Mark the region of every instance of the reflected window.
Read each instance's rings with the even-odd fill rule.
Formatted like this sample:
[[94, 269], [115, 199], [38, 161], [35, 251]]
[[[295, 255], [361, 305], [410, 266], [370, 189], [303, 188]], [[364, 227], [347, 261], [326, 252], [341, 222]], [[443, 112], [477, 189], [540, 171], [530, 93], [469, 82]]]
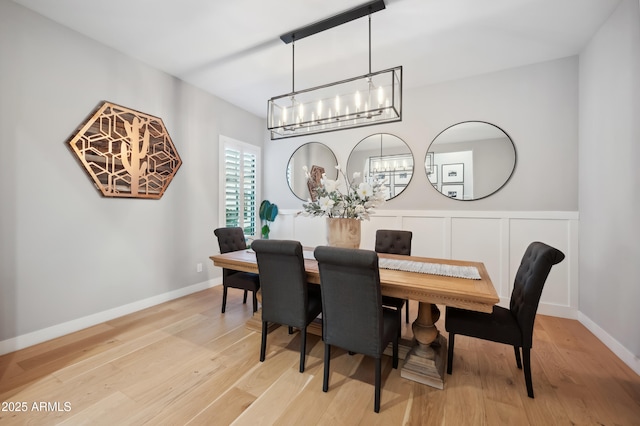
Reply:
[[380, 133], [369, 136], [358, 143], [349, 156], [347, 167], [347, 176], [351, 178], [354, 172], [359, 172], [361, 177], [354, 182], [359, 183], [365, 180], [383, 180], [389, 191], [387, 199], [394, 198], [404, 190], [412, 178], [414, 170], [414, 160], [413, 155], [407, 144], [401, 138], [390, 134]]
[[451, 126], [443, 131], [432, 141], [425, 158], [425, 170], [430, 183], [440, 193], [450, 198], [458, 200], [477, 200], [493, 194], [503, 187], [510, 178], [515, 168], [516, 160], [515, 147], [510, 137], [500, 128], [490, 123], [475, 121], [468, 121]]

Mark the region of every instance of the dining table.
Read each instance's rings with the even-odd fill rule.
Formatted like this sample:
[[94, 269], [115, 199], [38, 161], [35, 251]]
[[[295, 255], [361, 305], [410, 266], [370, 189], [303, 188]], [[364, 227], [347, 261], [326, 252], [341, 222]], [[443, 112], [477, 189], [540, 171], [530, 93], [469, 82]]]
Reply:
[[[387, 254], [379, 253], [380, 283], [382, 295], [418, 301], [418, 316], [412, 324], [413, 339], [408, 341], [403, 340], [408, 349], [404, 352], [404, 364], [401, 370], [401, 376], [439, 389], [444, 389], [444, 375], [447, 353], [447, 339], [437, 330], [436, 323], [441, 315], [437, 305], [442, 305], [489, 313], [500, 300], [485, 267], [482, 262]], [[249, 249], [209, 256], [214, 266], [246, 272], [260, 273], [254, 251]], [[305, 269], [308, 282], [321, 284], [318, 263], [314, 257], [312, 248], [305, 247], [303, 251]], [[258, 310], [251, 321], [261, 321]]]

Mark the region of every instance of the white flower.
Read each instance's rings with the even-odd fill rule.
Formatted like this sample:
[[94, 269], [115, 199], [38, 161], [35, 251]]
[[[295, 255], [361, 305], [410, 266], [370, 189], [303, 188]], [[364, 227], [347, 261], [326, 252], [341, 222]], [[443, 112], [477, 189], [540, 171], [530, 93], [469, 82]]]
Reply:
[[332, 209], [335, 203], [334, 202], [331, 198], [327, 197], [320, 197], [318, 201], [320, 207], [323, 211], [328, 212]]
[[314, 201], [309, 200], [303, 204], [304, 211], [300, 213], [305, 216], [324, 216], [340, 218], [351, 218], [361, 220], [368, 220], [373, 208], [382, 204], [388, 197], [388, 190], [384, 185], [384, 181], [378, 180], [366, 181], [355, 185], [355, 180], [362, 176], [359, 172], [353, 173], [353, 179], [351, 183], [338, 164], [337, 168], [339, 177], [337, 180], [328, 179], [324, 172], [319, 186], [315, 188], [318, 198]]
[[336, 191], [338, 187], [338, 181], [328, 179], [324, 179], [323, 178], [322, 183], [328, 193], [331, 193]]
[[359, 184], [357, 191], [357, 194], [361, 197], [359, 198], [365, 199], [373, 195], [373, 189], [371, 185], [365, 182], [363, 182]]

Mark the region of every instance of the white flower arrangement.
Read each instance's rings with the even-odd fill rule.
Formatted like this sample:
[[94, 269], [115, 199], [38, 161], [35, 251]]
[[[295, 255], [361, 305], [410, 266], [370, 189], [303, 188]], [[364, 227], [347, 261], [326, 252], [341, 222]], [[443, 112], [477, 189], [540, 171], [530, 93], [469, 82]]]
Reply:
[[[351, 218], [361, 220], [369, 220], [369, 215], [373, 213], [373, 209], [384, 203], [387, 197], [388, 190], [383, 181], [364, 182], [357, 184], [353, 182], [360, 177], [360, 173], [355, 172], [350, 182], [338, 164], [335, 168], [340, 172], [337, 180], [326, 179], [326, 172], [322, 176], [321, 184], [317, 189], [317, 199], [314, 201], [310, 199], [302, 205], [304, 210], [298, 213], [304, 216], [325, 216], [331, 218]], [[307, 166], [303, 167], [306, 177], [310, 177]], [[346, 191], [341, 189], [342, 185], [341, 175], [346, 186]]]

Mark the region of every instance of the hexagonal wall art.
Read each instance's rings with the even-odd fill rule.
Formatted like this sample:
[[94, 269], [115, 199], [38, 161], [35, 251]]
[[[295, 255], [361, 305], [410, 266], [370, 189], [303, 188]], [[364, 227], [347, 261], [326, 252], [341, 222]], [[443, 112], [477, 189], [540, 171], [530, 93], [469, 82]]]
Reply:
[[162, 119], [105, 101], [101, 103], [85, 122], [80, 125], [68, 143], [89, 176], [104, 197], [124, 197], [160, 199], [182, 163], [181, 159], [163, 123]]

